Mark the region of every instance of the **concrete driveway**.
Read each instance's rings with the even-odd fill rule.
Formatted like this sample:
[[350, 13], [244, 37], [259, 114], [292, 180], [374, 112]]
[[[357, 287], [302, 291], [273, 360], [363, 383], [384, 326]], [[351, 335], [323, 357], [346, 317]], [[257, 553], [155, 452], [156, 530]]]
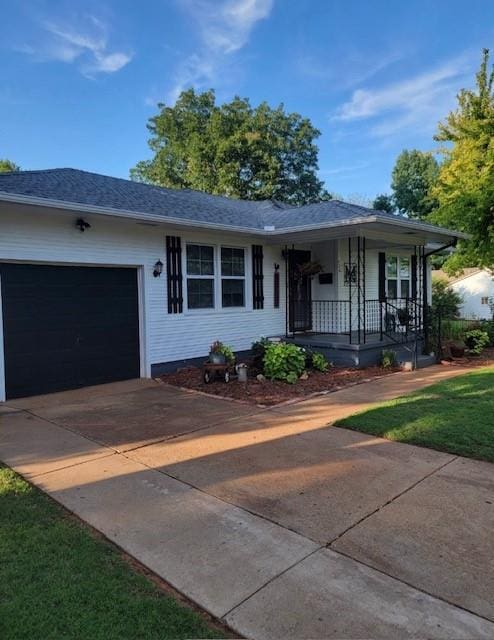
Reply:
[[293, 405], [267, 410], [170, 388], [150, 381], [134, 381], [18, 401], [0, 407], [0, 459], [12, 466], [207, 610], [228, 622], [238, 633], [254, 638], [408, 638], [477, 638], [494, 636], [494, 466], [328, 426], [337, 418], [370, 404], [372, 400], [390, 398], [462, 371], [440, 367], [388, 377]]

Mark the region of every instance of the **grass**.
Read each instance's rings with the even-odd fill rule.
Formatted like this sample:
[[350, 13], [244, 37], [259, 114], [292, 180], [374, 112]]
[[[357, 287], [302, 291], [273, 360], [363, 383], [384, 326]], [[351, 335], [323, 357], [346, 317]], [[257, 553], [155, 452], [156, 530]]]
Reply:
[[205, 638], [222, 637], [221, 632], [214, 628], [197, 612], [178, 602], [143, 575], [136, 572], [115, 547], [94, 533], [47, 496], [26, 482], [11, 470], [0, 466], [0, 639], [5, 640], [26, 638], [61, 639], [132, 639]]
[[338, 421], [336, 425], [383, 437], [395, 441], [417, 445], [494, 463], [494, 367], [488, 367], [435, 384], [418, 391]]

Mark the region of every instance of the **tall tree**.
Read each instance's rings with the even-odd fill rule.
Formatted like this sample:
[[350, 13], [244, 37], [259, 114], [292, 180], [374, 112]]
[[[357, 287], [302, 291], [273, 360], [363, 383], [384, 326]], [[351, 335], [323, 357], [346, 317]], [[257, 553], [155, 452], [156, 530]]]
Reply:
[[392, 196], [388, 194], [379, 194], [374, 200], [372, 204], [372, 208], [379, 211], [384, 211], [390, 213], [396, 213], [396, 206], [394, 200]]
[[12, 161], [7, 159], [0, 159], [0, 173], [3, 172], [8, 172], [19, 171], [20, 169], [21, 168]]
[[439, 169], [437, 161], [432, 154], [415, 150], [404, 150], [397, 158], [392, 174], [392, 184], [393, 198], [399, 212], [413, 218], [425, 218], [432, 212], [436, 204], [431, 194], [431, 190], [436, 181]]
[[453, 273], [466, 266], [494, 267], [494, 70], [489, 68], [489, 50], [484, 49], [482, 61], [476, 77], [476, 89], [462, 89], [458, 95], [458, 108], [448, 115], [445, 121], [439, 124], [438, 132], [435, 137], [438, 141], [447, 143], [442, 150], [444, 157], [437, 184], [433, 193], [438, 202], [438, 209], [432, 217], [434, 222], [471, 234], [471, 240], [460, 242], [457, 250], [447, 261], [444, 268]]
[[151, 134], [149, 145], [153, 153], [152, 159], [139, 162], [130, 172], [133, 179], [173, 188], [190, 188], [231, 197], [255, 200], [272, 198], [293, 204], [304, 204], [330, 198], [316, 174], [318, 167], [318, 149], [314, 141], [321, 135], [310, 121], [296, 113], [286, 113], [282, 105], [274, 109], [265, 103], [253, 108], [247, 99], [236, 97], [230, 102], [217, 106], [214, 90], [198, 93], [191, 89], [181, 93], [174, 106], [158, 105], [159, 113], [150, 119], [147, 126]]

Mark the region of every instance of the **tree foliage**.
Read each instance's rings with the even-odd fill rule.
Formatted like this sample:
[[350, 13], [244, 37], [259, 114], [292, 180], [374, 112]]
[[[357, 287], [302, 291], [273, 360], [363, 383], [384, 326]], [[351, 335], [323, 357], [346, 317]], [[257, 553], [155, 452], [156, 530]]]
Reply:
[[12, 161], [7, 159], [0, 159], [0, 173], [4, 172], [8, 172], [19, 171], [20, 167]]
[[380, 211], [385, 211], [389, 213], [396, 213], [396, 206], [394, 200], [392, 196], [388, 194], [379, 194], [374, 200], [372, 204], [372, 209]]
[[451, 319], [458, 318], [460, 314], [460, 307], [463, 302], [462, 296], [452, 289], [448, 287], [448, 284], [445, 280], [437, 279], [432, 281], [432, 308], [434, 313], [444, 319]]
[[467, 241], [460, 241], [457, 250], [445, 264], [445, 269], [454, 273], [465, 266], [494, 267], [494, 96], [493, 92], [494, 70], [489, 70], [489, 51], [485, 48], [481, 65], [476, 77], [476, 86], [475, 90], [463, 89], [458, 95], [458, 108], [449, 114], [444, 122], [440, 123], [436, 139], [447, 144], [442, 150], [444, 161], [433, 193], [438, 202], [438, 209], [433, 216], [433, 222], [468, 233], [472, 238]]
[[158, 105], [159, 113], [150, 119], [147, 126], [151, 134], [149, 145], [153, 153], [152, 159], [139, 162], [131, 171], [131, 178], [171, 188], [192, 188], [210, 193], [251, 200], [275, 199], [297, 205], [331, 198], [316, 175], [318, 167], [318, 149], [314, 141], [321, 135], [310, 121], [296, 113], [286, 113], [282, 105], [273, 109], [265, 102], [254, 108], [247, 99], [236, 97], [230, 102], [217, 105], [213, 89], [200, 94], [191, 89], [181, 93], [174, 106]]
[[426, 218], [436, 206], [435, 201], [431, 194], [431, 190], [435, 183], [438, 175], [439, 169], [438, 163], [432, 154], [413, 149], [414, 150], [404, 150], [398, 157], [392, 172], [392, 180], [393, 200], [399, 212], [411, 218]]

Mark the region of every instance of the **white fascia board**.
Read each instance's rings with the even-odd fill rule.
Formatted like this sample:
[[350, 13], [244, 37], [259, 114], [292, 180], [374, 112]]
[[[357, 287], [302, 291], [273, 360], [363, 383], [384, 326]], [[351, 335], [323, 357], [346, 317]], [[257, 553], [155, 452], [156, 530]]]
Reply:
[[134, 211], [117, 209], [106, 207], [41, 198], [19, 195], [15, 195], [4, 192], [0, 192], [0, 201], [23, 205], [38, 206], [53, 209], [58, 209], [70, 212], [75, 212], [101, 215], [111, 217], [115, 217], [132, 220], [138, 222], [151, 222], [159, 224], [178, 226], [218, 230], [258, 235], [266, 235], [266, 232], [260, 229], [222, 224], [203, 221], [196, 221], [173, 217], [166, 217], [155, 214], [139, 213]]
[[202, 228], [269, 237], [291, 234], [296, 235], [305, 231], [332, 229], [340, 227], [380, 223], [388, 226], [412, 229], [426, 233], [454, 238], [469, 239], [468, 234], [439, 227], [425, 223], [397, 218], [393, 219], [383, 216], [375, 215], [367, 217], [346, 219], [334, 222], [318, 223], [292, 227], [284, 227], [276, 229], [260, 229], [210, 222], [189, 220], [181, 218], [165, 217], [156, 214], [140, 213], [133, 211], [49, 199], [23, 195], [0, 192], [0, 201], [51, 208], [90, 214], [95, 214], [147, 222], [191, 228]]

